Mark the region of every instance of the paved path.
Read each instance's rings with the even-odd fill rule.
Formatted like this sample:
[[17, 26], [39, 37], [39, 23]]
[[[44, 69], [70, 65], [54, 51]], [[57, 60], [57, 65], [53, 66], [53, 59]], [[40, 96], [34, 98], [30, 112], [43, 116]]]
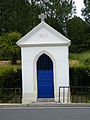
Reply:
[[31, 107], [24, 107], [22, 108], [1, 108], [0, 111], [0, 120], [90, 120], [90, 107], [86, 108], [85, 107], [81, 108], [83, 107], [79, 108], [81, 107], [76, 108], [75, 106], [75, 108], [71, 107], [62, 107], [58, 108], [52, 107], [53, 108], [47, 107], [48, 108], [40, 107], [42, 108], [38, 107], [34, 108], [36, 107], [29, 108]]

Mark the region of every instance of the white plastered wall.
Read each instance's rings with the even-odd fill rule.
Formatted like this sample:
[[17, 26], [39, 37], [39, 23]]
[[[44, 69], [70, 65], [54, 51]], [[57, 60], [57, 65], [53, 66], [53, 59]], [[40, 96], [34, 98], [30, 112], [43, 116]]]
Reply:
[[54, 71], [54, 96], [55, 101], [58, 101], [59, 99], [59, 87], [62, 86], [69, 86], [69, 71], [68, 54], [68, 46], [54, 46], [56, 47], [52, 46], [53, 47], [48, 46], [50, 47], [23, 47], [21, 48], [22, 56], [22, 85], [23, 89], [22, 94], [23, 94], [22, 103], [25, 104], [30, 104], [28, 103], [37, 101], [37, 81], [36, 62], [39, 56], [44, 53], [48, 55], [52, 59], [53, 63]]

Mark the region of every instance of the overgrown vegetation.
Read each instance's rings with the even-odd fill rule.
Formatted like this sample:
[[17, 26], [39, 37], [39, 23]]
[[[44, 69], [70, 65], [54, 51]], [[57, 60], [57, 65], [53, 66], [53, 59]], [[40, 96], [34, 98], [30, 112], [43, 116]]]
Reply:
[[22, 82], [21, 75], [21, 67], [16, 65], [12, 66], [13, 65], [2, 65], [4, 66], [0, 65], [0, 88], [16, 88], [21, 87], [21, 80]]
[[[8, 101], [12, 102], [10, 101], [16, 102], [20, 102], [21, 98], [20, 99], [21, 95], [22, 83], [21, 71], [21, 67], [18, 65], [0, 65], [0, 102], [10, 102]], [[15, 98], [16, 95], [17, 96], [16, 99], [12, 99]]]
[[78, 66], [76, 66], [70, 67], [70, 85], [73, 86], [90, 86], [90, 66], [80, 65]]
[[77, 66], [82, 65], [90, 65], [90, 51], [85, 51], [87, 52], [77, 53], [70, 53], [69, 57], [70, 61], [70, 65], [71, 67], [74, 66], [79, 65]]

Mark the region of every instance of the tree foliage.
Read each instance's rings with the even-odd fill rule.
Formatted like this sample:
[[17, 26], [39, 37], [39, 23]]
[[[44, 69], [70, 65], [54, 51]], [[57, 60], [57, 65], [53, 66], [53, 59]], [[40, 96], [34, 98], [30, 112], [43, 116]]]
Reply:
[[[15, 55], [18, 60], [19, 58], [19, 52], [17, 51], [18, 49], [16, 48], [16, 55], [18, 52], [18, 58], [15, 54], [15, 48], [13, 48], [16, 43], [15, 43], [19, 38], [14, 39], [14, 32], [12, 31], [17, 31], [16, 35], [17, 34], [21, 33], [19, 37], [24, 35], [39, 23], [40, 23], [40, 20], [38, 19], [38, 15], [42, 12], [46, 14], [47, 16], [46, 22], [50, 25], [55, 29], [63, 34], [67, 37], [72, 40], [72, 43], [70, 49], [71, 52], [80, 52], [89, 49], [90, 45], [90, 28], [88, 24], [79, 18], [77, 17], [71, 18], [75, 15], [76, 9], [75, 4], [73, 0], [50, 0], [47, 2], [44, 1], [46, 0], [42, 0], [43, 4], [40, 3], [40, 0], [31, 0], [31, 3], [28, 2], [28, 0], [0, 0], [0, 36], [1, 34], [0, 41], [0, 59], [12, 59], [12, 55]], [[85, 9], [87, 8], [83, 9], [83, 14], [85, 17]], [[11, 47], [9, 50], [9, 46], [11, 46]], [[12, 35], [12, 40], [11, 37], [11, 33]], [[10, 53], [10, 56], [7, 54]], [[90, 0], [86, 0], [86, 1], [90, 1]], [[89, 13], [88, 11], [88, 15], [89, 17]], [[86, 4], [85, 0], [84, 3]], [[89, 20], [90, 20], [90, 19], [86, 19]], [[14, 41], [14, 46], [13, 44]], [[89, 18], [88, 16], [87, 18]], [[10, 40], [9, 38], [10, 36]], [[11, 52], [10, 50], [11, 49]]]
[[49, 24], [57, 30], [63, 34], [67, 35], [66, 34], [67, 31], [66, 30], [66, 23], [72, 16], [73, 15], [75, 14], [76, 9], [75, 4], [73, 0], [49, 0], [49, 2], [45, 2], [45, 0], [43, 0], [43, 4], [40, 4], [40, 0], [34, 0], [35, 4], [39, 4], [40, 7], [40, 11], [45, 13], [48, 17], [48, 19], [46, 20], [48, 24]]
[[84, 8], [82, 10], [82, 14], [86, 22], [90, 24], [90, 0], [83, 0], [84, 4]]
[[36, 25], [37, 25], [39, 21], [38, 19], [38, 15], [39, 7], [34, 4], [30, 4], [25, 0], [0, 0], [0, 33], [1, 33], [5, 32], [4, 33], [13, 31], [17, 31], [24, 35], [25, 34], [30, 30]]
[[71, 41], [72, 45], [71, 43], [70, 50], [70, 52], [75, 52], [73, 53], [82, 52], [89, 49], [90, 45], [90, 33], [88, 33], [89, 29], [88, 31], [89, 27], [88, 24], [79, 17], [75, 16], [74, 18], [70, 19], [67, 23], [67, 31], [68, 37]]
[[29, 31], [35, 26], [39, 23], [38, 15], [42, 12], [43, 12], [48, 16], [47, 23], [48, 23], [53, 27], [60, 32], [63, 32], [65, 28], [65, 24], [67, 20], [71, 17], [75, 10], [75, 8], [73, 0], [51, 0], [48, 2], [44, 2], [43, 0], [43, 5], [40, 4], [40, 0], [31, 0], [31, 3], [28, 2], [28, 0], [1, 0], [0, 3], [0, 33], [4, 32], [17, 31], [24, 35], [25, 34]]
[[6, 33], [6, 34], [1, 36], [0, 39], [0, 59], [3, 60], [4, 59], [5, 60], [9, 59], [7, 60], [11, 60], [12, 64], [16, 64], [16, 60], [19, 59], [20, 59], [20, 48], [16, 45], [17, 39], [18, 41], [21, 37], [21, 34], [17, 32], [14, 32], [10, 33]]

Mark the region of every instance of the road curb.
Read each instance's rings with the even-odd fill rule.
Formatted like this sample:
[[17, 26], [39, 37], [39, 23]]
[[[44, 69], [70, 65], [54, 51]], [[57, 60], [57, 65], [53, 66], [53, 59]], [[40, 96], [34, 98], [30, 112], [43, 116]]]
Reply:
[[4, 108], [13, 107], [18, 107], [16, 108], [21, 107], [23, 108], [24, 107], [90, 107], [90, 104], [88, 103], [72, 103], [68, 104], [54, 103], [32, 103], [30, 104], [0, 104], [0, 108]]

